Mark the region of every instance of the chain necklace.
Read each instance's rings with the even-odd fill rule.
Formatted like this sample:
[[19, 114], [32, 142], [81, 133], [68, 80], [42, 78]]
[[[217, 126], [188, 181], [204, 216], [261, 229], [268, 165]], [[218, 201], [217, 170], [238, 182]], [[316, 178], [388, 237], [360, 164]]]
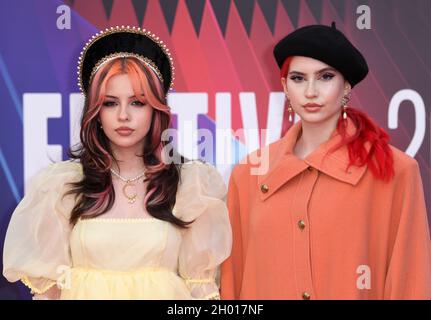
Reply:
[[132, 204], [136, 201], [137, 197], [137, 195], [136, 193], [132, 195], [127, 194], [127, 193], [126, 189], [129, 187], [135, 187], [135, 185], [133, 182], [137, 180], [145, 175], [145, 172], [140, 173], [140, 174], [133, 178], [129, 179], [123, 177], [113, 169], [111, 168], [110, 170], [113, 174], [124, 182], [127, 183], [123, 186], [122, 191], [124, 196], [128, 199], [128, 203], [131, 204]]

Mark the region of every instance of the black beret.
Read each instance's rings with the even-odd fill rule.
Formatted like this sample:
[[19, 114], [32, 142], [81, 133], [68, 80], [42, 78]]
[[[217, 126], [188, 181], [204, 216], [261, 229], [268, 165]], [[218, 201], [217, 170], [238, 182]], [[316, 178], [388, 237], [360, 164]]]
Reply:
[[88, 91], [89, 86], [96, 71], [106, 62], [119, 57], [135, 57], [152, 69], [162, 83], [166, 94], [173, 84], [174, 76], [174, 69], [171, 55], [165, 44], [154, 34], [149, 31], [135, 27], [130, 27], [118, 26], [109, 28], [93, 36], [85, 45], [80, 55], [78, 63], [78, 86], [85, 95]]
[[276, 44], [273, 52], [278, 65], [281, 68], [286, 59], [291, 56], [303, 56], [312, 58], [323, 62], [338, 70], [353, 87], [365, 78], [368, 72], [368, 68], [366, 60], [360, 52], [345, 36], [341, 31], [337, 30], [334, 21], [331, 27], [323, 25], [311, 25], [300, 28], [289, 34]]

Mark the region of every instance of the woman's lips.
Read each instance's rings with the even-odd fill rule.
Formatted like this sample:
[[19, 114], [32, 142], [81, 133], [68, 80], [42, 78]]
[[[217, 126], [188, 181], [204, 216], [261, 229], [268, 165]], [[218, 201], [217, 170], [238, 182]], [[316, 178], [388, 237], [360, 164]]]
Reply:
[[122, 136], [128, 136], [132, 134], [134, 130], [130, 129], [120, 129], [116, 130], [117, 133]]
[[316, 112], [320, 110], [323, 106], [318, 104], [310, 103], [308, 104], [307, 104], [303, 106], [306, 111], [311, 112]]

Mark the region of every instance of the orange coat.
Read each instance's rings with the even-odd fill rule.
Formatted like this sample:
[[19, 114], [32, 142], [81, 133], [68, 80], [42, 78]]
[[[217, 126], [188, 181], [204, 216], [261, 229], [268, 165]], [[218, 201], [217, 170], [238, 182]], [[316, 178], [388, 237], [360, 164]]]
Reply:
[[[343, 147], [323, 158], [326, 151], [339, 142], [341, 138], [335, 130], [330, 139], [303, 160], [293, 155], [293, 149], [301, 129], [301, 122], [297, 122], [283, 138], [269, 146], [269, 171], [262, 175], [250, 175], [251, 164], [240, 164], [234, 170], [231, 176], [228, 195], [228, 206], [233, 232], [233, 249], [230, 258], [223, 263], [221, 271], [221, 299], [431, 299], [431, 244], [422, 184], [417, 161], [393, 147], [395, 177], [388, 183], [375, 179], [366, 166], [360, 167], [353, 166], [346, 171], [348, 160], [347, 148]], [[348, 132], [352, 134], [356, 129], [349, 118]]]

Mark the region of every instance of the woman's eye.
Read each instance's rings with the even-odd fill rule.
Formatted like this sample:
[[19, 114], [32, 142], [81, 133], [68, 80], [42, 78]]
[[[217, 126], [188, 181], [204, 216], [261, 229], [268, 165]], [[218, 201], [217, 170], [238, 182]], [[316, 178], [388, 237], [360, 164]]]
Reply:
[[299, 82], [305, 79], [301, 76], [297, 75], [293, 76], [291, 76], [290, 79], [295, 82]]
[[136, 100], [132, 102], [132, 105], [137, 106], [144, 106], [144, 103], [140, 102], [142, 101]]
[[321, 78], [326, 81], [328, 81], [332, 79], [335, 75], [330, 73], [327, 73], [323, 74]]
[[110, 107], [108, 106], [113, 106], [117, 103], [114, 101], [105, 101], [104, 103], [103, 101], [103, 106], [105, 106]]

